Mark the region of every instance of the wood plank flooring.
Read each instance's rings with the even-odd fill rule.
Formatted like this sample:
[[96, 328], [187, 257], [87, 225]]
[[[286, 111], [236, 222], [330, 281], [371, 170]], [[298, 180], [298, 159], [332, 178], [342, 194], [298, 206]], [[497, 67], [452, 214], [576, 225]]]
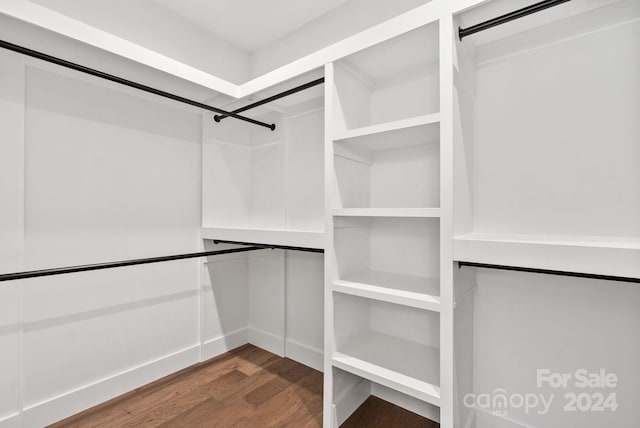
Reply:
[[[291, 427], [309, 428], [322, 426], [322, 373], [289, 359], [279, 357], [252, 345], [246, 345], [214, 358], [195, 365], [127, 393], [52, 425], [57, 428], [82, 427]], [[420, 427], [431, 428], [440, 426], [426, 419], [371, 396], [345, 423], [343, 427], [400, 427], [407, 428]]]

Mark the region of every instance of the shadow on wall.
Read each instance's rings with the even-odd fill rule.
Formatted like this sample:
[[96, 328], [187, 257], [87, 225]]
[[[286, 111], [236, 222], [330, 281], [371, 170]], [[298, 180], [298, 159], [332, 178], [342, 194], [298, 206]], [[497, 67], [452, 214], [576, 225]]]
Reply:
[[[203, 339], [204, 345], [219, 343], [226, 349], [234, 348], [246, 342], [249, 319], [248, 268], [248, 258], [246, 253], [236, 253], [212, 256], [207, 258], [203, 271], [202, 283], [203, 291]], [[238, 247], [236, 245], [214, 244], [212, 240], [202, 240], [206, 251], [219, 250]], [[237, 334], [245, 338], [234, 340]], [[202, 358], [209, 358], [206, 354]]]
[[[188, 290], [181, 292], [159, 296], [147, 299], [143, 299], [115, 305], [103, 307], [98, 309], [89, 311], [72, 313], [56, 317], [24, 323], [24, 331], [29, 332], [63, 325], [67, 324], [120, 313], [140, 309], [171, 302], [178, 300], [197, 296], [197, 290]], [[2, 335], [4, 329], [12, 326], [0, 327], [0, 335]], [[15, 324], [19, 328], [20, 324]]]

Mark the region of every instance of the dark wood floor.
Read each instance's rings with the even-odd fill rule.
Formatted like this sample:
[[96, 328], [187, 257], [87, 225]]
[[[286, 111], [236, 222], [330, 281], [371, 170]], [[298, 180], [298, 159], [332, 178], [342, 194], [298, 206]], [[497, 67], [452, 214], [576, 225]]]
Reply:
[[[286, 358], [282, 358], [251, 345], [246, 345], [230, 352], [193, 366], [144, 386], [57, 423], [52, 427], [283, 427], [322, 427], [322, 373]], [[399, 427], [408, 428], [419, 427], [432, 428], [440, 425], [374, 397], [370, 397], [343, 425], [343, 427]]]
[[385, 401], [377, 397], [371, 396], [341, 425], [341, 428], [363, 428], [367, 427], [382, 428], [390, 427], [413, 428], [440, 428], [439, 424], [416, 414]]

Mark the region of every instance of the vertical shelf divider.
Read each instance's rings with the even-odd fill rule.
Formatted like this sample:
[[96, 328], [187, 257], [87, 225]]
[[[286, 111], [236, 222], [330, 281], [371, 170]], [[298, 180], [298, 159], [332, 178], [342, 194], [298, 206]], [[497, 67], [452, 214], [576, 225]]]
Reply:
[[332, 283], [337, 276], [336, 271], [333, 241], [333, 192], [334, 168], [333, 164], [334, 158], [332, 137], [335, 96], [334, 63], [327, 63], [325, 67], [325, 83], [324, 87], [325, 95], [324, 162], [324, 192], [325, 196], [324, 211], [325, 236], [324, 271], [324, 369], [323, 408], [323, 428], [331, 428], [338, 425], [333, 403], [333, 375], [332, 356], [335, 351], [335, 338], [333, 324], [333, 308]]
[[443, 427], [454, 427], [454, 372], [453, 319], [454, 303], [453, 270], [453, 137], [453, 39], [454, 35], [452, 14], [448, 13], [442, 15], [439, 22], [439, 31], [440, 99], [440, 210], [441, 214], [440, 219], [440, 392], [441, 396], [440, 413], [440, 422]]

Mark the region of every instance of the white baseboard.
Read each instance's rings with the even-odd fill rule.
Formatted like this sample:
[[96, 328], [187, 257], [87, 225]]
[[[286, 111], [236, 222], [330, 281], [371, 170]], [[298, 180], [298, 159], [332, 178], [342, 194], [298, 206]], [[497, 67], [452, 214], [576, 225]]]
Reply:
[[200, 346], [196, 345], [133, 368], [77, 389], [46, 400], [41, 402], [26, 406], [23, 413], [23, 428], [40, 428], [63, 419], [158, 379], [199, 362]]
[[[199, 362], [200, 358], [200, 346], [194, 346], [120, 373], [45, 401], [30, 405], [25, 408], [23, 416], [24, 422], [24, 427], [40, 427], [53, 423], [139, 387]], [[248, 329], [245, 328], [205, 342], [202, 347], [202, 359], [206, 360], [248, 343]], [[0, 428], [20, 426], [18, 414], [14, 417], [6, 418], [0, 421]], [[18, 421], [14, 425], [13, 418]]]
[[[244, 328], [205, 342], [202, 346], [196, 345], [133, 368], [46, 400], [26, 406], [21, 418], [19, 413], [0, 419], [0, 428], [40, 428], [68, 417], [139, 387], [204, 360], [210, 359], [247, 343], [251, 343], [277, 355], [284, 356], [284, 342], [282, 338], [255, 328]], [[292, 341], [287, 341], [287, 353], [290, 358], [315, 369], [323, 370], [323, 352]]]
[[323, 371], [324, 360], [323, 357], [323, 351], [289, 339], [284, 343], [283, 338], [259, 329], [252, 327], [239, 330], [218, 338], [206, 341], [203, 346], [202, 357], [203, 360], [209, 359], [243, 345], [249, 343], [280, 356], [286, 357], [319, 371]]
[[497, 415], [485, 410], [481, 409], [474, 409], [475, 417], [475, 426], [481, 428], [526, 428], [529, 426], [509, 418]]
[[0, 428], [18, 428], [22, 427], [20, 414], [19, 413], [15, 413], [10, 415], [4, 416], [0, 418]]
[[324, 364], [323, 351], [289, 339], [287, 339], [285, 345], [285, 356], [291, 359], [314, 369], [322, 372], [324, 368]]
[[375, 396], [407, 410], [420, 415], [436, 422], [440, 422], [440, 408], [397, 391], [378, 384], [372, 383], [371, 390], [371, 395]]
[[333, 406], [333, 426], [338, 427], [359, 407], [360, 407], [371, 394], [371, 382], [365, 379], [363, 379], [350, 389], [346, 391], [337, 398], [335, 403]]
[[243, 345], [249, 343], [248, 338], [248, 328], [244, 328], [216, 338], [207, 340], [203, 343], [202, 350], [202, 359], [203, 361], [217, 356]]
[[284, 358], [284, 342], [283, 338], [253, 327], [249, 327], [248, 336], [248, 342], [267, 351], [275, 354]]

